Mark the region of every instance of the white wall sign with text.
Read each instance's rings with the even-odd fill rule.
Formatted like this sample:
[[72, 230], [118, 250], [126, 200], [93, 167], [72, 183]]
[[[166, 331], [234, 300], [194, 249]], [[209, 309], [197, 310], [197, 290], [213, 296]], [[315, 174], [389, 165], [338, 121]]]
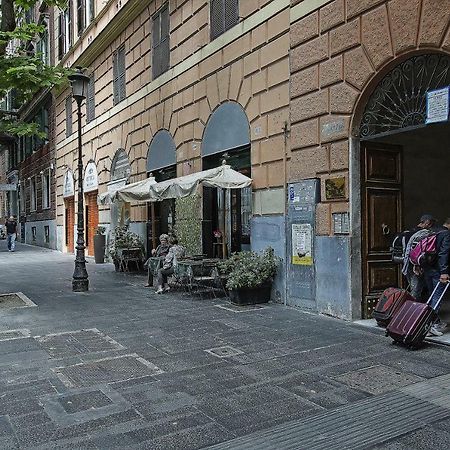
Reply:
[[97, 190], [98, 188], [98, 175], [96, 165], [94, 161], [92, 161], [87, 164], [85, 171], [84, 180], [83, 186], [84, 192], [88, 192]]
[[63, 197], [69, 197], [74, 196], [74, 180], [73, 173], [70, 169], [65, 173], [64, 177], [63, 188]]
[[427, 92], [427, 116], [426, 123], [428, 124], [448, 121], [449, 117], [449, 102], [450, 88], [448, 87], [443, 88]]

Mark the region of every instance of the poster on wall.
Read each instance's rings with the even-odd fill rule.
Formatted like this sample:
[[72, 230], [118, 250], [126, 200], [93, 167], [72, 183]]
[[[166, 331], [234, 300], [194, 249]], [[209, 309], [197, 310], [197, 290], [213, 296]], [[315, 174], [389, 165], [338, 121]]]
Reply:
[[443, 88], [427, 92], [427, 115], [426, 124], [442, 122], [449, 120], [449, 103], [450, 87]]
[[292, 224], [292, 264], [297, 265], [304, 265], [309, 266], [313, 265], [312, 246], [312, 228], [311, 224]]

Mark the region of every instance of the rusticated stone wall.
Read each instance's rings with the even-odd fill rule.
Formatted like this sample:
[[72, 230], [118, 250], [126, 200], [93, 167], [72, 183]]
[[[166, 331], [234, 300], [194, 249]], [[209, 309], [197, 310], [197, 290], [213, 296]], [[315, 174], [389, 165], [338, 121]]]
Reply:
[[[317, 233], [321, 235], [332, 235], [331, 218], [333, 212], [348, 210], [349, 162], [349, 152], [348, 139], [351, 134], [357, 135], [358, 129], [350, 130], [351, 126], [357, 127], [359, 118], [365, 102], [378, 81], [396, 64], [414, 53], [426, 53], [436, 51], [450, 52], [450, 0], [352, 0], [316, 1], [317, 9], [311, 0], [291, 0], [291, 15], [294, 19], [290, 33], [291, 48], [290, 57], [291, 76], [290, 107], [292, 152], [288, 177], [291, 182], [305, 178], [318, 177], [322, 179], [322, 200], [317, 209]], [[343, 201], [325, 201], [323, 180], [331, 176], [345, 176], [347, 180], [347, 199]]]

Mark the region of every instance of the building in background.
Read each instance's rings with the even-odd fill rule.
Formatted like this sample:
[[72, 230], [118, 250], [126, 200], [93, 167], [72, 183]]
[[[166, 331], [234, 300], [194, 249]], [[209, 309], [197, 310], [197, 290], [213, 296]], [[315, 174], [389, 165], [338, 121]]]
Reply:
[[[55, 168], [54, 107], [53, 94], [49, 88], [36, 94], [31, 101], [23, 105], [18, 105], [13, 91], [9, 92], [2, 105], [1, 109], [7, 113], [15, 115], [25, 122], [36, 122], [42, 135], [22, 137], [1, 136], [0, 164], [0, 221], [3, 222], [10, 215], [16, 216], [19, 223], [19, 238], [21, 242], [56, 249], [56, 201]], [[53, 8], [47, 6], [40, 1], [27, 12], [23, 20], [44, 25], [44, 30], [34, 41], [28, 42], [27, 51], [38, 54], [48, 66], [54, 63], [54, 53], [51, 43], [54, 39], [52, 26], [53, 20]], [[12, 41], [9, 45], [16, 45]]]
[[[14, 159], [14, 166], [18, 179], [17, 184], [18, 204], [16, 214], [19, 220], [21, 242], [56, 249], [56, 201], [55, 164], [56, 160], [54, 130], [54, 95], [49, 88], [36, 94], [31, 101], [19, 109], [20, 118], [25, 121], [36, 122], [43, 136], [36, 136], [22, 137], [16, 140]], [[54, 46], [49, 44], [54, 41], [53, 19], [54, 9], [38, 2], [26, 15], [27, 20], [43, 25], [46, 30], [34, 41], [29, 43], [28, 50], [39, 54], [46, 64], [51, 65], [55, 64]]]

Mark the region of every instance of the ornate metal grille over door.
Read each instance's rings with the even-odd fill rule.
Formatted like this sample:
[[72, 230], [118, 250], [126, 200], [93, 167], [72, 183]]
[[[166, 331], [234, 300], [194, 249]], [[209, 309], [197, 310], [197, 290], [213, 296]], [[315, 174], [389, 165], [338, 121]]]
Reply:
[[450, 85], [450, 57], [446, 55], [429, 54], [414, 57], [402, 63], [383, 78], [368, 101], [362, 120], [360, 128], [360, 137], [363, 139], [413, 126], [425, 124], [426, 118], [426, 92]]

